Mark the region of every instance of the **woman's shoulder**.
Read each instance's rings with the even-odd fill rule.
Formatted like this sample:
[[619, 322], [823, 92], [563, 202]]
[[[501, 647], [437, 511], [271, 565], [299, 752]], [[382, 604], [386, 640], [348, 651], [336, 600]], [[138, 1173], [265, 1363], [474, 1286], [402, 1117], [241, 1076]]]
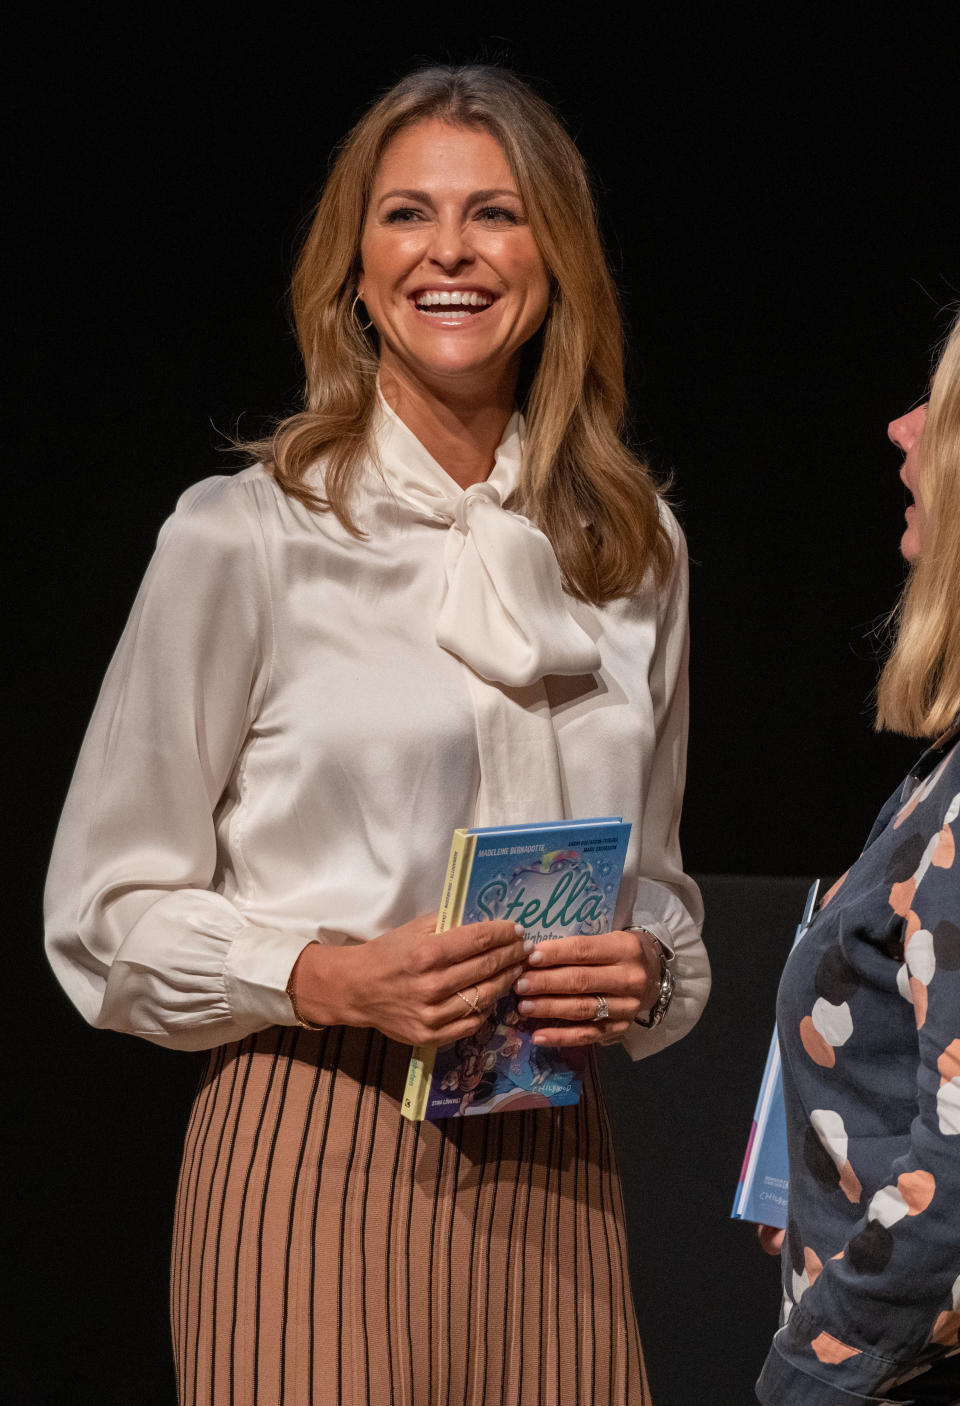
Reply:
[[660, 523], [667, 535], [674, 552], [675, 556], [686, 556], [686, 541], [684, 532], [672, 507], [662, 494], [657, 494], [657, 500]]
[[261, 536], [257, 526], [271, 491], [269, 476], [260, 464], [231, 475], [214, 475], [195, 482], [180, 493], [173, 511], [161, 527], [158, 539], [159, 551], [187, 553], [196, 552], [206, 556], [227, 556], [238, 550], [249, 550], [253, 538]]
[[255, 463], [233, 474], [212, 475], [191, 485], [182, 492], [161, 533], [205, 540], [212, 546], [228, 549], [232, 545], [249, 544], [252, 536], [263, 544], [298, 530], [317, 531], [330, 516], [310, 509], [284, 492], [271, 473], [262, 463]]
[[284, 496], [264, 466], [256, 463], [233, 474], [212, 475], [191, 484], [180, 493], [169, 516], [161, 523], [147, 580], [174, 582], [178, 590], [198, 588], [204, 581], [222, 581], [224, 589], [242, 589], [262, 582], [276, 551], [277, 519], [283, 511], [277, 504]]
[[233, 474], [213, 475], [200, 480], [183, 490], [176, 503], [173, 517], [199, 524], [208, 521], [239, 522], [247, 517], [258, 515], [265, 504], [284, 496], [264, 464], [256, 463]]
[[[232, 534], [248, 537], [252, 529], [266, 543], [281, 543], [284, 538], [307, 535], [313, 538], [330, 538], [341, 544], [347, 534], [335, 514], [324, 507], [326, 459], [320, 459], [306, 474], [304, 483], [318, 501], [312, 507], [284, 490], [268, 467], [261, 463], [252, 464], [233, 474], [211, 476], [191, 485], [181, 494], [170, 522], [182, 522], [195, 531], [211, 530], [226, 540]], [[360, 502], [373, 496], [371, 490], [379, 481], [369, 470], [358, 486]]]

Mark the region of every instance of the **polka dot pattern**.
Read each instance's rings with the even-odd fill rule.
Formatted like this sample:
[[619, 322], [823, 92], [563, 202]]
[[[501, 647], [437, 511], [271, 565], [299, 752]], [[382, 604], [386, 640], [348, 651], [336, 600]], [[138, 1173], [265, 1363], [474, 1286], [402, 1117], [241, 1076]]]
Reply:
[[951, 1041], [937, 1060], [937, 1068], [941, 1076], [941, 1081], [946, 1082], [960, 1076], [960, 1037]]
[[816, 1109], [810, 1115], [810, 1127], [835, 1168], [837, 1185], [851, 1202], [859, 1202], [863, 1188], [848, 1160], [848, 1139], [843, 1120], [839, 1114], [829, 1109]]
[[936, 1108], [939, 1131], [945, 1136], [957, 1136], [960, 1132], [960, 1079], [954, 1078], [940, 1087], [936, 1097]]
[[833, 1047], [824, 1038], [817, 1029], [811, 1016], [807, 1015], [800, 1023], [800, 1034], [802, 1045], [812, 1061], [816, 1064], [826, 1068], [832, 1068], [835, 1062]]
[[847, 1247], [846, 1258], [856, 1273], [866, 1275], [876, 1275], [886, 1268], [893, 1252], [894, 1243], [891, 1231], [878, 1220], [870, 1220], [862, 1230], [850, 1240]]
[[[930, 751], [880, 814], [861, 857], [836, 885], [790, 956], [778, 999], [786, 1107], [791, 1139], [790, 1213], [783, 1255], [783, 1330], [761, 1378], [761, 1400], [833, 1406], [831, 1382], [846, 1399], [880, 1397], [885, 1363], [919, 1372], [944, 1349], [960, 1347], [960, 769], [960, 726], [948, 745]], [[806, 1373], [811, 1385], [807, 1395], [799, 1384]], [[917, 1343], [929, 1345], [917, 1359]]]
[[816, 970], [814, 985], [817, 996], [810, 1012], [800, 1023], [800, 1041], [812, 1061], [821, 1067], [832, 1068], [835, 1063], [834, 1050], [845, 1043], [852, 1032], [853, 1024], [849, 1001], [856, 991], [858, 983], [857, 973], [844, 955], [838, 943], [830, 947], [823, 954]]
[[908, 1205], [898, 1187], [888, 1186], [876, 1193], [869, 1204], [868, 1217], [888, 1229], [909, 1213]]
[[839, 943], [830, 946], [823, 954], [817, 967], [814, 978], [814, 988], [818, 996], [827, 1002], [835, 1005], [848, 1002], [857, 989], [859, 979], [856, 971], [844, 955]]
[[820, 1362], [830, 1364], [838, 1364], [859, 1355], [859, 1349], [853, 1348], [824, 1332], [819, 1334], [812, 1340], [811, 1345]]
[[807, 1170], [821, 1188], [831, 1192], [839, 1188], [839, 1171], [835, 1162], [812, 1127], [808, 1127], [804, 1135], [803, 1158]]
[[931, 1173], [921, 1169], [910, 1173], [901, 1174], [897, 1180], [897, 1186], [908, 1208], [908, 1215], [919, 1215], [928, 1208], [935, 1194], [936, 1188], [935, 1179]]
[[933, 978], [935, 967], [934, 943], [932, 934], [924, 929], [920, 929], [911, 935], [905, 946], [905, 959], [911, 976], [927, 986]]
[[912, 834], [897, 846], [886, 865], [886, 877], [891, 884], [896, 884], [912, 878], [920, 863], [926, 844], [924, 837], [920, 834]]
[[949, 868], [953, 865], [956, 853], [953, 832], [949, 825], [945, 825], [937, 837], [937, 843], [930, 862], [939, 867]]
[[930, 1341], [945, 1347], [954, 1347], [960, 1344], [960, 1275], [952, 1284], [950, 1308], [939, 1313], [934, 1323]]
[[933, 935], [921, 927], [909, 934], [905, 944], [905, 958], [909, 976], [909, 984], [913, 1001], [917, 1026], [921, 1028], [925, 1022], [928, 1002], [928, 987], [933, 978], [936, 966]]
[[960, 926], [948, 919], [941, 919], [935, 926], [933, 933], [934, 951], [937, 964], [947, 971], [960, 971]]
[[839, 1005], [832, 1005], [820, 997], [814, 1004], [811, 1014], [811, 1023], [817, 1032], [827, 1044], [833, 1048], [843, 1045], [852, 1033], [852, 1019], [850, 1009], [846, 1001]]

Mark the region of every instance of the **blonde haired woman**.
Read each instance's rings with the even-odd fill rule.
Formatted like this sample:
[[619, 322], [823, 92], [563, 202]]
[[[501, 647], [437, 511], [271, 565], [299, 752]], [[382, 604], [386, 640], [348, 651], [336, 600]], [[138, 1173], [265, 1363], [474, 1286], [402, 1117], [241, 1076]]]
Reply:
[[[619, 320], [580, 155], [549, 108], [509, 73], [474, 68], [425, 70], [402, 81], [363, 117], [338, 152], [295, 275], [293, 308], [307, 371], [306, 406], [259, 448], [264, 463], [190, 489], [166, 526], [92, 723], [59, 834], [49, 885], [49, 953], [62, 982], [91, 1022], [211, 1055], [187, 1135], [176, 1215], [171, 1313], [181, 1402], [502, 1403], [643, 1403], [648, 1394], [627, 1277], [620, 1198], [606, 1121], [592, 1069], [579, 1107], [412, 1126], [398, 1111], [411, 1041], [451, 1041], [477, 1031], [491, 1002], [513, 987], [552, 1045], [621, 1042], [638, 1058], [681, 1036], [695, 1020], [709, 987], [696, 888], [683, 874], [676, 840], [686, 736], [686, 576], [682, 537], [647, 473], [618, 436], [624, 401]], [[453, 827], [621, 813], [634, 827], [614, 934], [547, 944], [536, 962], [510, 923], [473, 924], [435, 938], [433, 917]]]
[[[879, 684], [877, 726], [929, 740], [929, 748], [876, 820], [861, 857], [827, 895], [816, 920], [787, 963], [778, 999], [790, 1159], [789, 1225], [782, 1245], [784, 1317], [758, 1385], [758, 1398], [771, 1406], [832, 1406], [840, 1399], [956, 1403], [960, 1397], [960, 1260], [960, 611], [960, 320], [949, 335], [931, 386], [929, 402], [890, 424], [889, 436], [905, 455], [900, 475], [912, 498], [900, 549], [912, 568], [898, 610], [897, 637]], [[765, 1227], [760, 1238], [773, 1251], [781, 1238]]]

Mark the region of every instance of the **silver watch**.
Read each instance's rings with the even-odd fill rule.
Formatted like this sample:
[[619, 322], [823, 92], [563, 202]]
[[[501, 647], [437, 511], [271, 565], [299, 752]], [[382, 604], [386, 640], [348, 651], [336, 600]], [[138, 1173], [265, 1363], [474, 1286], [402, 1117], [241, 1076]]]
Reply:
[[646, 1015], [637, 1015], [634, 1019], [634, 1023], [643, 1028], [650, 1029], [659, 1025], [666, 1015], [672, 1000], [676, 983], [674, 975], [669, 967], [663, 946], [658, 939], [654, 937], [660, 961], [660, 978], [659, 993], [653, 1005]]

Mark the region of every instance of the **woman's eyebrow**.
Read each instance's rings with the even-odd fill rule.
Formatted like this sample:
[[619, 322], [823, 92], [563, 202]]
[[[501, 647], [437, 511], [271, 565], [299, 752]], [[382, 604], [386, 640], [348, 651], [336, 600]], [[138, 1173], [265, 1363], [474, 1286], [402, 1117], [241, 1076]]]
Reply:
[[[433, 197], [427, 191], [405, 188], [398, 188], [383, 193], [378, 199], [378, 203], [391, 198], [401, 198], [429, 204], [433, 202]], [[519, 193], [513, 188], [490, 188], [473, 192], [466, 198], [471, 202], [481, 203], [499, 197], [507, 196], [519, 199]]]
[[401, 198], [418, 201], [422, 203], [430, 203], [431, 198], [427, 192], [421, 190], [409, 189], [393, 189], [382, 194], [378, 199], [378, 203], [391, 198]]
[[473, 193], [470, 199], [481, 203], [498, 197], [509, 196], [519, 199], [519, 194], [514, 188], [491, 188], [493, 189], [480, 190]]

